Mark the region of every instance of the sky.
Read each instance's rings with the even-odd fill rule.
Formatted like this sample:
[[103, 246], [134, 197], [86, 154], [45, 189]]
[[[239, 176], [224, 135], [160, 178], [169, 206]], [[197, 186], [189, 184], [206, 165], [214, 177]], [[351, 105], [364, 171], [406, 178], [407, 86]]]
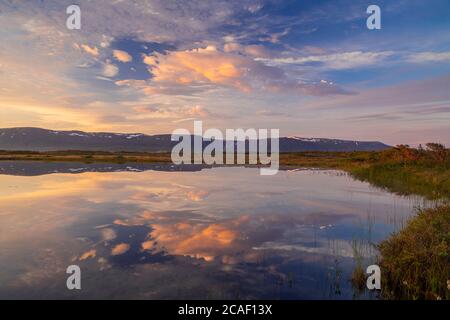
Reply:
[[[193, 130], [193, 120], [203, 120], [203, 128], [279, 128], [281, 136], [315, 137], [382, 141], [391, 145], [406, 144], [415, 145], [432, 141], [450, 145], [450, 4], [449, 0], [331, 1], [231, 0], [226, 1], [114, 0], [46, 0], [32, 1], [0, 0], [0, 127], [40, 127], [49, 129], [158, 134], [169, 133], [178, 128]], [[81, 8], [81, 30], [68, 30], [66, 8], [74, 3]], [[381, 30], [369, 30], [366, 25], [368, 5], [377, 4], [381, 10]]]

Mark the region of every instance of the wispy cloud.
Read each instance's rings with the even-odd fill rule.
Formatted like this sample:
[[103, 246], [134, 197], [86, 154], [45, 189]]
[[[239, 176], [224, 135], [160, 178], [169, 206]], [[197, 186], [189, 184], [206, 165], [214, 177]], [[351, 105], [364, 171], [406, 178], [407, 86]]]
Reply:
[[408, 58], [408, 61], [415, 63], [435, 62], [439, 62], [450, 61], [450, 52], [417, 52], [419, 53], [410, 54]]
[[257, 59], [263, 61], [270, 65], [285, 65], [294, 64], [301, 65], [314, 63], [318, 63], [325, 68], [330, 69], [347, 69], [356, 68], [364, 66], [376, 65], [387, 58], [393, 55], [393, 52], [389, 51], [377, 52], [370, 52], [355, 51], [351, 52], [346, 52], [324, 55], [320, 55], [293, 57], [289, 57], [269, 59]]

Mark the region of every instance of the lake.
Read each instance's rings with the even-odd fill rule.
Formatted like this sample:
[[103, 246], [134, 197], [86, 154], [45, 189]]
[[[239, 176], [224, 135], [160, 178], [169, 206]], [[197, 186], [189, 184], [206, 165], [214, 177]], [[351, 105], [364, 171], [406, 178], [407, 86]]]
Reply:
[[[257, 168], [231, 167], [204, 168], [198, 166], [175, 167], [171, 165], [121, 165], [21, 162], [2, 162], [0, 166], [0, 298], [117, 299], [374, 299], [377, 293], [370, 292], [356, 293], [349, 282], [355, 265], [355, 256], [361, 257], [364, 269], [375, 261], [376, 251], [373, 246], [403, 226], [407, 218], [413, 214], [416, 206], [427, 205], [421, 197], [405, 197], [396, 195], [356, 180], [344, 172], [329, 170], [284, 170], [273, 176], [260, 176]], [[81, 269], [81, 290], [67, 290], [66, 285], [66, 267], [77, 264]]]

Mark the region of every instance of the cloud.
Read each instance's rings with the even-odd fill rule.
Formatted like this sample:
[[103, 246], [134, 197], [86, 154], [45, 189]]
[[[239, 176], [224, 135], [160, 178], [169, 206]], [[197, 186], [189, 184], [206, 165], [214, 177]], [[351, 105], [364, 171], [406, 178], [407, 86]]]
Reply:
[[326, 54], [326, 50], [325, 50], [322, 48], [314, 46], [305, 46], [301, 48], [301, 52], [311, 55], [322, 55]]
[[153, 240], [147, 240], [149, 241], [145, 241], [141, 243], [141, 247], [143, 251], [148, 250], [150, 251], [154, 249], [155, 245], [155, 241]]
[[285, 116], [287, 115], [285, 113], [279, 112], [268, 110], [258, 110], [256, 113], [257, 115], [265, 117], [270, 117], [270, 118], [274, 117]]
[[[329, 137], [329, 132], [340, 132], [342, 138], [353, 137], [355, 136], [362, 140], [377, 140], [393, 145], [403, 143], [414, 145], [425, 142], [434, 141], [439, 141], [445, 144], [450, 144], [448, 132], [449, 112], [450, 100], [450, 76], [441, 76], [420, 80], [411, 81], [393, 85], [372, 88], [359, 91], [357, 95], [340, 96], [333, 99], [324, 98], [308, 101], [302, 104], [304, 113], [311, 112], [316, 119], [318, 114], [329, 115], [329, 121], [321, 117], [321, 123], [327, 122], [326, 133]], [[410, 132], [409, 136], [405, 134], [399, 134], [399, 132]], [[311, 132], [315, 127], [311, 127]]]
[[231, 52], [237, 52], [241, 50], [242, 46], [238, 43], [234, 42], [229, 42], [231, 43], [226, 43], [224, 46], [224, 52], [228, 53]]
[[123, 80], [118, 80], [114, 83], [120, 87], [127, 87], [133, 89], [139, 90], [144, 94], [148, 96], [163, 96], [167, 97], [180, 96], [189, 96], [198, 93], [205, 92], [213, 87], [209, 84], [192, 84], [188, 85], [184, 84], [170, 83], [169, 82], [163, 83], [152, 82], [151, 80], [144, 80], [127, 79]]
[[247, 55], [251, 57], [258, 58], [270, 58], [273, 54], [265, 47], [261, 45], [240, 45], [239, 43], [233, 42], [229, 42], [224, 45], [223, 50], [224, 52], [229, 53], [239, 53]]
[[209, 192], [205, 190], [191, 190], [186, 193], [187, 198], [194, 202], [198, 202], [203, 200], [208, 196]]
[[188, 107], [179, 107], [159, 105], [138, 105], [133, 107], [133, 109], [137, 115], [138, 118], [143, 119], [179, 119], [180, 117], [184, 118], [188, 117], [193, 118], [205, 118], [213, 115], [210, 111], [203, 107], [199, 105]]
[[346, 108], [379, 110], [381, 108], [392, 110], [400, 108], [404, 108], [408, 109], [415, 108], [417, 113], [419, 109], [428, 110], [432, 104], [441, 104], [450, 101], [450, 92], [448, 89], [450, 86], [450, 76], [441, 76], [422, 80], [412, 81], [400, 84], [369, 89], [359, 92], [358, 95], [347, 96], [343, 96], [333, 99], [321, 99], [305, 103], [305, 106], [314, 110], [321, 109]]
[[125, 253], [130, 249], [130, 245], [125, 243], [121, 243], [113, 247], [112, 252], [111, 250], [111, 255], [115, 256], [117, 255], [121, 255]]
[[117, 236], [116, 232], [112, 229], [110, 228], [106, 228], [101, 230], [102, 238], [105, 241], [109, 241], [114, 240]]
[[262, 37], [258, 40], [269, 42], [275, 44], [279, 43], [281, 38], [284, 36], [288, 35], [290, 31], [290, 28], [286, 28], [281, 32], [276, 33], [272, 33], [267, 36]]
[[157, 61], [155, 56], [147, 55], [143, 55], [143, 60], [144, 64], [151, 66], [153, 66], [157, 64]]
[[81, 261], [91, 258], [95, 258], [96, 256], [96, 250], [94, 249], [91, 250], [86, 252], [81, 255], [79, 259]]
[[211, 45], [206, 47], [179, 51], [171, 51], [164, 54], [160, 53], [150, 56], [144, 54], [143, 59], [153, 77], [148, 81], [139, 81], [127, 80], [116, 82], [119, 86], [124, 85], [138, 87], [145, 93], [150, 95], [157, 94], [169, 94], [171, 90], [182, 90], [186, 92], [200, 90], [208, 90], [212, 87], [219, 87], [232, 88], [244, 93], [249, 93], [257, 91], [269, 91], [275, 93], [289, 92], [305, 95], [321, 95], [348, 94], [344, 90], [331, 83], [311, 82], [297, 80], [288, 76], [282, 69], [272, 66], [268, 66], [261, 62], [242, 54], [241, 51], [257, 55], [268, 55], [261, 46], [251, 46], [243, 47], [230, 43], [222, 51]]
[[266, 86], [266, 90], [271, 92], [283, 94], [283, 93], [298, 94], [306, 96], [314, 96], [321, 97], [319, 96], [341, 95], [346, 96], [355, 94], [355, 92], [348, 90], [342, 88], [336, 85], [332, 82], [327, 82], [322, 80], [320, 81], [309, 82], [299, 81], [282, 81], [278, 82], [270, 83]]
[[256, 58], [268, 58], [272, 56], [272, 53], [268, 51], [269, 50], [265, 47], [261, 45], [248, 45], [244, 47], [244, 52], [249, 55]]
[[[107, 46], [108, 41], [101, 38], [104, 36], [118, 38], [131, 35], [145, 41], [176, 43], [186, 46], [206, 40], [212, 41], [222, 30], [224, 26], [229, 26], [236, 30], [240, 28], [239, 14], [258, 19], [258, 10], [264, 5], [258, 0], [234, 0], [210, 2], [201, 0], [184, 1], [180, 0], [171, 1], [161, 0], [136, 1], [80, 0], [76, 2], [82, 9], [82, 29], [74, 33], [76, 38], [80, 36], [88, 40], [90, 44], [97, 43]], [[69, 4], [60, 1], [50, 0], [37, 3], [33, 2], [22, 2], [14, 5], [1, 2], [0, 9], [6, 8], [7, 13], [19, 11], [24, 14], [33, 15], [35, 19], [27, 19], [31, 21], [45, 19], [51, 21], [62, 29], [65, 24], [65, 9]]]
[[99, 56], [99, 52], [98, 48], [94, 46], [92, 47], [88, 46], [90, 45], [82, 44], [80, 47], [87, 53], [95, 57], [97, 57]]
[[436, 62], [441, 62], [445, 61], [450, 60], [450, 52], [418, 52], [420, 53], [416, 53], [409, 55], [408, 60], [410, 62], [415, 63]]
[[324, 68], [340, 70], [341, 69], [349, 69], [376, 64], [394, 54], [390, 51], [374, 52], [351, 51], [353, 52], [347, 52], [324, 55], [316, 55], [301, 57], [292, 57], [268, 59], [261, 58], [260, 61], [263, 61], [270, 65], [285, 65], [296, 64], [301, 65], [313, 63], [320, 63]]
[[199, 105], [196, 105], [192, 107], [187, 109], [184, 113], [188, 116], [197, 117], [205, 117], [211, 115], [211, 114], [208, 110], [203, 107]]
[[[262, 61], [269, 65], [275, 66], [292, 65], [310, 65], [319, 64], [319, 67], [332, 70], [339, 70], [359, 68], [378, 64], [384, 61], [388, 58], [395, 58], [392, 62], [405, 62], [413, 63], [436, 62], [441, 62], [450, 60], [450, 52], [419, 52], [410, 54], [406, 53], [390, 51], [371, 52], [357, 51], [351, 51], [349, 52], [345, 52], [329, 54], [317, 54], [306, 56], [293, 57], [259, 58], [257, 60]], [[312, 47], [305, 47], [303, 51], [308, 52], [323, 53], [323, 49]]]
[[115, 77], [118, 73], [119, 71], [118, 67], [113, 64], [109, 62], [108, 62], [104, 64], [102, 72], [102, 75], [109, 78]]
[[231, 86], [243, 91], [251, 91], [250, 85], [242, 80], [249, 73], [248, 62], [244, 57], [219, 52], [214, 46], [208, 46], [205, 48], [200, 48], [191, 50], [170, 52], [169, 54], [157, 54], [155, 64], [149, 64], [153, 75], [152, 81], [162, 83], [172, 83], [182, 85], [205, 83], [209, 83], [221, 85]]
[[131, 56], [131, 55], [124, 51], [120, 50], [113, 50], [113, 56], [119, 61], [125, 63], [130, 62], [134, 59]]

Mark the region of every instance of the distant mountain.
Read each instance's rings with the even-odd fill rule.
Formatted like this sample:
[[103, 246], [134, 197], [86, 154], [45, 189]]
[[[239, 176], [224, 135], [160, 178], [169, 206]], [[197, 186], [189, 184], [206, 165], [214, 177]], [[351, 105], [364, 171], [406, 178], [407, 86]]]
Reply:
[[0, 150], [18, 150], [41, 151], [72, 150], [95, 151], [124, 151], [157, 152], [163, 152], [171, 150], [172, 143], [170, 135], [156, 135], [150, 136], [138, 133], [132, 134], [108, 133], [91, 133], [79, 131], [61, 131], [49, 130], [38, 128], [9, 128], [7, 129], [0, 129]]
[[[161, 135], [147, 135], [139, 133], [128, 134], [99, 132], [95, 133], [78, 131], [61, 131], [49, 130], [38, 128], [25, 128], [14, 128], [0, 129], [0, 150], [54, 151], [63, 150], [104, 151], [154, 152], [170, 152], [172, 148], [177, 142], [171, 141], [171, 135], [167, 134]], [[317, 138], [285, 137], [280, 139], [280, 152], [319, 151], [379, 151], [390, 147], [380, 142], [370, 142]]]
[[285, 137], [287, 138], [280, 138], [280, 151], [283, 152], [317, 151], [378, 151], [390, 148], [390, 146], [381, 142], [373, 141], [358, 141], [346, 140], [319, 138]]

